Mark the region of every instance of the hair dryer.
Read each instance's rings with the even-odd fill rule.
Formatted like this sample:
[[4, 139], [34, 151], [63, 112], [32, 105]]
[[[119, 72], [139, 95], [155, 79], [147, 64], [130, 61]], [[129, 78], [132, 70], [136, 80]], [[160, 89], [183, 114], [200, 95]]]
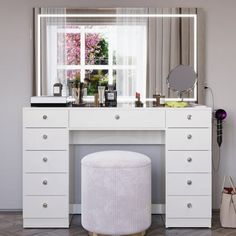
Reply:
[[222, 131], [223, 127], [222, 126], [222, 122], [227, 116], [227, 115], [226, 111], [222, 109], [219, 109], [215, 111], [215, 117], [217, 120], [217, 142], [219, 147], [221, 146], [222, 142]]

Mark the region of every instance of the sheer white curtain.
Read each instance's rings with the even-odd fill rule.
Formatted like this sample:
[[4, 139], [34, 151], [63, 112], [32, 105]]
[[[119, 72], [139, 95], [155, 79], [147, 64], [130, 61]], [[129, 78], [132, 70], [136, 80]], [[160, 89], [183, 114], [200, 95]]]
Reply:
[[[113, 46], [115, 54], [117, 69], [115, 73], [118, 96], [129, 97], [135, 96], [135, 92], [141, 93], [141, 98], [146, 98], [146, 92], [147, 52], [147, 18], [131, 17], [117, 17], [116, 28], [116, 41]], [[133, 9], [128, 9], [117, 9], [117, 14], [142, 14], [147, 13], [147, 8]]]
[[[167, 97], [177, 97], [177, 94], [169, 89], [166, 80], [170, 71], [178, 65], [181, 64], [189, 65], [193, 67], [193, 51], [194, 44], [193, 35], [193, 18], [171, 18], [153, 18], [149, 19], [148, 26], [148, 65], [147, 88], [147, 93], [149, 97], [156, 93], [161, 93]], [[168, 8], [158, 9], [150, 8], [148, 13], [157, 14], [178, 14], [182, 13], [186, 14], [195, 13], [194, 9], [184, 8]], [[185, 96], [191, 97], [193, 93], [190, 93]]]
[[[49, 95], [49, 96], [53, 95], [53, 86], [58, 80], [62, 83], [66, 83], [66, 70], [58, 70], [57, 65], [64, 65], [66, 61], [65, 48], [65, 37], [66, 17], [45, 17], [41, 19], [41, 71], [42, 87], [43, 95]], [[40, 8], [40, 14], [66, 14], [66, 9], [64, 8]], [[57, 43], [60, 42], [60, 44]]]

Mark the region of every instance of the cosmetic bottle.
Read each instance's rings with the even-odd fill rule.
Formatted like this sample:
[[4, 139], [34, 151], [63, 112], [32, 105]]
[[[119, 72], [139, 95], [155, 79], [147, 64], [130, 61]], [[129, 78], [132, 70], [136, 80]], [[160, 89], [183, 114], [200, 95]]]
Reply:
[[105, 91], [105, 106], [108, 107], [117, 107], [117, 92], [118, 91], [114, 90], [114, 86], [112, 85], [108, 85], [108, 90]]
[[62, 96], [62, 88], [63, 86], [59, 81], [53, 85], [53, 95], [56, 96]]
[[143, 104], [140, 100], [140, 93], [136, 92], [136, 96], [135, 107], [143, 107]]
[[163, 107], [165, 104], [165, 96], [160, 94], [154, 94], [153, 97], [154, 98], [157, 100], [153, 101], [153, 107]]
[[103, 107], [104, 98], [105, 86], [98, 86], [98, 94], [99, 100], [98, 98], [99, 102], [99, 106], [102, 107]]

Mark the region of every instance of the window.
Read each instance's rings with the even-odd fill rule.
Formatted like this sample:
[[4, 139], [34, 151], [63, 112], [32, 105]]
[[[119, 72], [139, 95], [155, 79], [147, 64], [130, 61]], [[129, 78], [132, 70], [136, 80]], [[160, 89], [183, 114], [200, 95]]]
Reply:
[[118, 98], [126, 100], [132, 99], [137, 91], [141, 93], [144, 98], [146, 95], [146, 27], [145, 25], [102, 25], [91, 25], [87, 24], [83, 25], [69, 24], [62, 27], [51, 24], [47, 25], [48, 59], [48, 77], [55, 78], [65, 84], [69, 80], [77, 79], [81, 81], [87, 80], [89, 83], [87, 91], [88, 96], [93, 96], [99, 84], [106, 86], [109, 84], [115, 85], [118, 93]]

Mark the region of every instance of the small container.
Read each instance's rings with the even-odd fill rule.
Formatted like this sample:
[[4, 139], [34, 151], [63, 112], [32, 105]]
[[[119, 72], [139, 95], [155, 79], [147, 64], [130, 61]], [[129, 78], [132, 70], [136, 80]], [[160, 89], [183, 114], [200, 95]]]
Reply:
[[53, 95], [56, 96], [62, 96], [62, 89], [63, 85], [59, 82], [58, 82], [54, 84], [53, 89]]
[[103, 107], [104, 98], [105, 86], [98, 86], [98, 90], [99, 102], [99, 106], [102, 107]]
[[113, 85], [109, 85], [108, 88], [109, 89], [105, 91], [105, 106], [108, 107], [117, 107], [117, 92], [118, 91], [114, 90], [114, 86]]
[[160, 106], [163, 107], [165, 106], [165, 95], [161, 95], [160, 98]]
[[156, 107], [163, 107], [165, 104], [165, 96], [160, 94], [154, 94], [153, 97], [154, 98], [157, 100], [153, 102], [153, 106]]

